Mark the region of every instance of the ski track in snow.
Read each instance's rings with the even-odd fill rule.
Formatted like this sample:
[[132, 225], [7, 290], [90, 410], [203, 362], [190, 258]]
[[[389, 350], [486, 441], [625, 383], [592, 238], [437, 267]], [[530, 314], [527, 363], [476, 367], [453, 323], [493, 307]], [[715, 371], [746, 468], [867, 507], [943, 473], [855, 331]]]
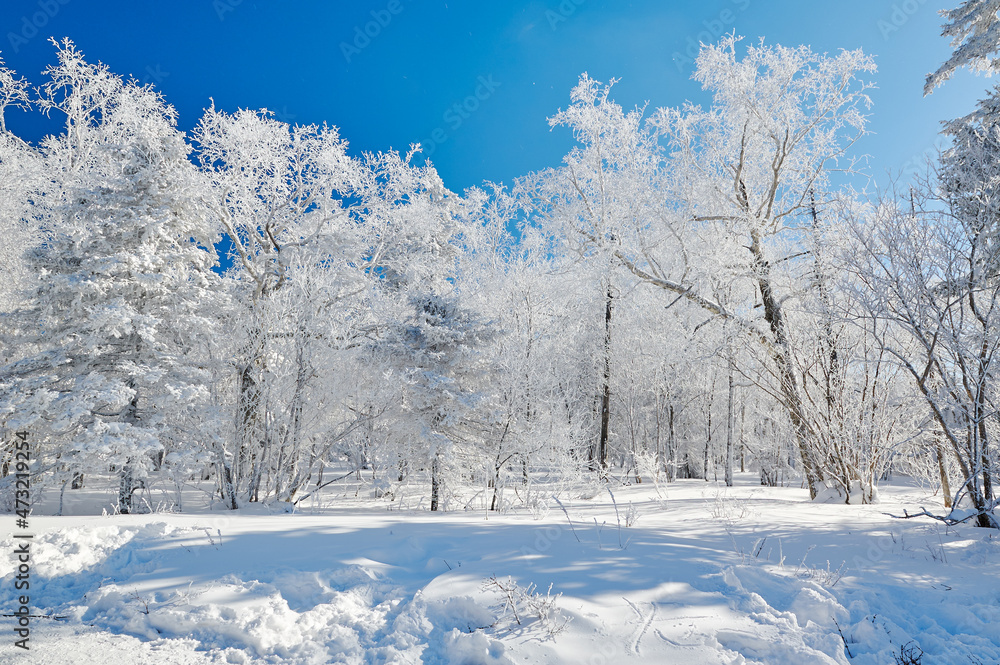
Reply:
[[[525, 516], [393, 514], [366, 505], [317, 515], [160, 515], [80, 518], [34, 517], [31, 603], [36, 613], [66, 615], [66, 621], [33, 621], [30, 653], [13, 647], [12, 631], [0, 646], [0, 663], [202, 663], [495, 665], [529, 663], [839, 664], [878, 665], [895, 662], [902, 649], [920, 648], [926, 663], [1000, 663], [1000, 575], [995, 568], [1000, 538], [972, 527], [946, 528], [914, 520], [897, 522], [881, 513], [892, 506], [822, 506], [802, 501], [799, 489], [718, 489], [691, 482], [666, 487], [667, 499], [657, 499], [651, 488], [622, 488], [643, 513], [639, 524], [628, 529], [628, 548], [607, 545], [587, 522], [613, 517], [613, 507], [595, 500], [563, 500], [583, 543], [576, 542], [560, 510], [540, 522]], [[496, 597], [481, 585], [492, 574], [563, 594], [558, 605], [572, 623], [554, 638], [529, 616], [521, 627], [497, 623]], [[736, 520], [712, 515], [712, 493], [727, 492], [754, 502], [755, 516]], [[3, 608], [14, 607], [13, 557], [5, 558], [0, 597]], [[1, 545], [11, 553], [14, 540], [8, 536]], [[833, 574], [844, 561], [843, 578]]]

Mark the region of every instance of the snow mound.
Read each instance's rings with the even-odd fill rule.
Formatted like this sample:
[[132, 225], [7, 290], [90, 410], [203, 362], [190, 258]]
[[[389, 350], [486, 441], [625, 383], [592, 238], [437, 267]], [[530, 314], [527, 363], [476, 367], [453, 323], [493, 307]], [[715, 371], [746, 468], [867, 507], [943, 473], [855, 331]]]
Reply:
[[[109, 633], [127, 635], [149, 643], [193, 644], [227, 663], [293, 663], [303, 665], [390, 663], [421, 663], [449, 665], [508, 665], [503, 645], [480, 631], [496, 620], [490, 611], [470, 597], [426, 598], [394, 583], [378, 570], [362, 565], [306, 571], [283, 568], [228, 573], [217, 579], [177, 579], [167, 585], [156, 579], [166, 574], [196, 569], [201, 555], [193, 540], [205, 538], [204, 529], [189, 527], [178, 528], [161, 522], [140, 526], [69, 527], [38, 536], [33, 545], [37, 554], [35, 574], [44, 579], [45, 613], [62, 615]], [[6, 579], [0, 599], [9, 605], [14, 584]], [[9, 537], [2, 545], [13, 551]]]

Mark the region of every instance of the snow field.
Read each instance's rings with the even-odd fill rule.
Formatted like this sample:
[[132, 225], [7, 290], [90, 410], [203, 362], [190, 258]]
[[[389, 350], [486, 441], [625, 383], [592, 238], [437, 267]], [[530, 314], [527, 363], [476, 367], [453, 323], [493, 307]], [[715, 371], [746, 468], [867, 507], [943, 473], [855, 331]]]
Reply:
[[[803, 489], [754, 487], [749, 476], [731, 490], [701, 481], [681, 481], [656, 491], [647, 486], [614, 489], [620, 515], [630, 501], [639, 515], [633, 526], [619, 526], [607, 491], [586, 499], [560, 497], [571, 520], [555, 505], [538, 521], [529, 513], [486, 516], [482, 513], [399, 513], [361, 502], [312, 514], [266, 515], [252, 513], [161, 514], [109, 517], [35, 517], [32, 599], [36, 613], [66, 615], [66, 621], [34, 620], [30, 653], [12, 647], [13, 638], [0, 643], [1, 662], [214, 663], [365, 664], [414, 663], [467, 665], [521, 663], [841, 664], [880, 665], [922, 651], [924, 663], [1000, 663], [1000, 539], [973, 527], [946, 528], [926, 520], [895, 520], [883, 514], [933, 502], [912, 487], [887, 487], [878, 506], [810, 504]], [[544, 595], [550, 584], [566, 628], [554, 635], [522, 606], [519, 626], [484, 580], [494, 575]], [[15, 598], [9, 557], [0, 584], [0, 603], [10, 608]], [[1, 545], [11, 552], [10, 536]]]

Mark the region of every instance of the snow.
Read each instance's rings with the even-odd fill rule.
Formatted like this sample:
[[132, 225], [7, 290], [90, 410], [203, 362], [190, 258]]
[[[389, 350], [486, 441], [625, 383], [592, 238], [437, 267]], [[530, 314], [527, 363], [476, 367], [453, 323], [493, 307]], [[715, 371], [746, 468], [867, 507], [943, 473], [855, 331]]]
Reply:
[[[858, 506], [809, 502], [803, 488], [760, 488], [747, 473], [730, 489], [695, 480], [614, 489], [620, 515], [630, 501], [639, 515], [633, 526], [618, 525], [609, 492], [565, 494], [547, 512], [527, 509], [498, 516], [475, 512], [429, 513], [397, 510], [393, 503], [341, 496], [309, 512], [267, 515], [262, 508], [180, 514], [57, 517], [33, 515], [32, 611], [66, 618], [33, 620], [29, 652], [14, 648], [10, 630], [0, 649], [3, 663], [212, 663], [365, 664], [414, 663], [467, 665], [525, 663], [839, 664], [884, 665], [910, 650], [929, 663], [1000, 662], [1000, 571], [992, 564], [1000, 553], [1000, 539], [991, 531], [968, 526], [948, 527], [924, 519], [900, 520], [885, 515], [936, 501], [919, 488], [900, 483], [880, 487], [882, 504]], [[544, 595], [549, 586], [566, 629], [553, 634], [522, 606], [519, 626], [487, 580], [493, 575]], [[14, 606], [13, 557], [6, 557], [0, 587], [0, 605]], [[12, 553], [15, 540], [8, 534], [0, 546]]]

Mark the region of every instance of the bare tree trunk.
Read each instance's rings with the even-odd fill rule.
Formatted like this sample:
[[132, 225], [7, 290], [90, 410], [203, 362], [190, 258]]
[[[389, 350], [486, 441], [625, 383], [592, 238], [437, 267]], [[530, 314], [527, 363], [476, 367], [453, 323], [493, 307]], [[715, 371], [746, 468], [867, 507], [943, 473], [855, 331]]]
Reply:
[[823, 480], [822, 475], [814, 460], [811, 442], [812, 434], [804, 416], [803, 402], [800, 395], [793, 364], [790, 355], [790, 348], [785, 320], [780, 302], [774, 294], [770, 278], [770, 266], [765, 257], [760, 235], [757, 231], [752, 231], [750, 249], [754, 259], [758, 285], [762, 299], [765, 319], [768, 323], [774, 338], [771, 356], [777, 364], [781, 391], [793, 427], [806, 481], [812, 499], [816, 498], [820, 484]]
[[993, 488], [991, 468], [992, 464], [989, 451], [989, 438], [986, 425], [986, 414], [987, 410], [986, 399], [986, 393], [990, 380], [988, 369], [989, 363], [989, 347], [984, 329], [984, 339], [981, 347], [979, 369], [979, 381], [976, 388], [976, 411], [979, 441], [981, 472], [983, 483], [983, 493], [985, 501], [990, 504], [993, 500]]
[[[121, 514], [130, 514], [133, 510], [133, 497], [135, 490], [135, 459], [132, 455], [128, 455], [125, 463], [120, 472], [120, 482], [118, 498], [118, 509]], [[139, 421], [138, 409], [139, 393], [134, 380], [129, 380], [128, 385], [135, 393], [122, 414], [122, 421], [136, 427]]]
[[710, 450], [712, 442], [712, 411], [714, 391], [714, 380], [708, 403], [706, 443], [704, 447], [703, 464], [703, 474], [705, 482], [709, 482], [709, 462]]
[[936, 448], [942, 491], [944, 499], [944, 504], [945, 508], [952, 508], [952, 503], [951, 491], [946, 464], [942, 447], [938, 442]]
[[600, 437], [598, 447], [598, 462], [601, 475], [607, 474], [608, 463], [607, 459], [610, 415], [610, 407], [611, 393], [610, 389], [611, 369], [611, 333], [613, 293], [609, 282], [607, 289], [605, 315], [603, 389], [601, 401], [601, 422]]
[[133, 497], [135, 490], [134, 466], [135, 462], [133, 457], [129, 457], [120, 472], [120, 483], [118, 497], [118, 509], [121, 514], [130, 514], [133, 510]]
[[654, 410], [655, 424], [655, 464], [654, 483], [659, 477], [660, 469], [664, 467], [666, 458], [662, 447], [661, 426], [662, 415], [661, 414], [661, 394], [658, 389], [655, 396], [655, 406]]
[[489, 486], [493, 489], [491, 502], [489, 510], [492, 511], [497, 511], [499, 507], [499, 496], [500, 474], [502, 466], [500, 458], [500, 454], [499, 452], [494, 463], [494, 474], [489, 484]]
[[440, 472], [440, 452], [434, 452], [431, 463], [431, 497], [430, 510], [434, 512], [438, 511], [439, 507], [440, 491], [441, 487]]
[[256, 298], [251, 305], [251, 321], [247, 330], [248, 338], [241, 352], [238, 387], [236, 427], [236, 441], [237, 449], [232, 470], [232, 483], [234, 491], [238, 493], [246, 480], [249, 501], [255, 501], [261, 472], [261, 465], [265, 463], [264, 457], [265, 436], [264, 432], [266, 415], [262, 413], [264, 392], [263, 379], [266, 334], [261, 311], [263, 304]]
[[741, 473], [745, 472], [745, 455], [746, 449], [744, 437], [745, 427], [745, 401], [741, 403], [740, 420], [740, 438], [739, 447], [740, 469]]
[[733, 486], [733, 428], [734, 420], [733, 416], [734, 400], [734, 370], [732, 357], [730, 353], [728, 360], [728, 387], [727, 420], [726, 458], [724, 476], [725, 484], [730, 487]]
[[673, 403], [668, 406], [668, 447], [667, 466], [668, 482], [672, 482], [676, 479], [677, 465], [677, 445], [675, 433], [675, 409]]
[[[299, 335], [296, 341], [296, 382], [291, 404], [292, 421], [288, 436], [288, 445], [282, 445], [277, 466], [278, 477], [275, 489], [276, 497], [289, 500], [298, 489], [300, 474], [298, 470], [302, 441], [303, 415], [307, 385], [312, 373], [307, 357], [305, 330], [300, 328]], [[286, 472], [283, 468], [286, 459], [291, 468]], [[365, 468], [364, 452], [359, 468]]]
[[220, 444], [217, 463], [219, 467], [220, 479], [220, 487], [224, 501], [231, 510], [237, 510], [236, 494], [233, 482], [233, 475], [230, 467], [226, 460]]

